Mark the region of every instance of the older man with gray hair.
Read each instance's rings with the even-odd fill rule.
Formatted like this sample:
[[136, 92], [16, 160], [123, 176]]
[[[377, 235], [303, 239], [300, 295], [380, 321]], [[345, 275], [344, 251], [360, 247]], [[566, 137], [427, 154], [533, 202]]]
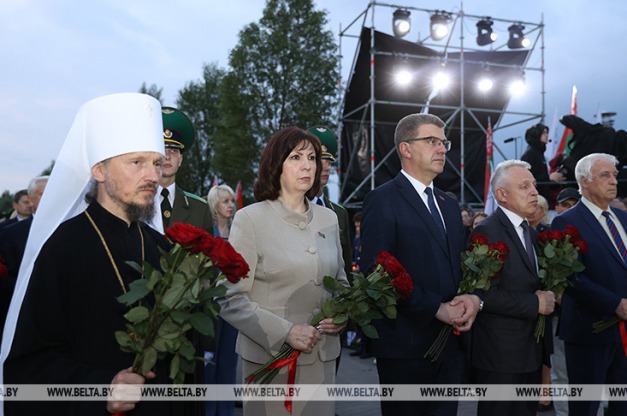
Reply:
[[[491, 242], [502, 241], [508, 246], [510, 251], [498, 276], [493, 282], [489, 290], [482, 294], [483, 306], [482, 311], [478, 316], [472, 332], [471, 364], [475, 372], [477, 384], [541, 384], [541, 366], [548, 356], [543, 343], [535, 341], [534, 330], [540, 315], [549, 315], [554, 311], [555, 297], [552, 292], [540, 290], [536, 254], [533, 246], [537, 233], [528, 223], [528, 218], [535, 213], [538, 203], [538, 191], [528, 163], [520, 160], [508, 160], [498, 164], [491, 180], [491, 190], [499, 207], [490, 216], [475, 228], [474, 232], [485, 235]], [[478, 415], [535, 415], [537, 403], [532, 401], [483, 401], [478, 404]], [[550, 324], [545, 334], [550, 334]]]
[[[617, 196], [617, 158], [609, 154], [595, 153], [581, 158], [575, 169], [575, 176], [582, 196], [577, 205], [555, 218], [552, 224], [553, 229], [561, 230], [570, 225], [578, 229], [582, 238], [587, 242], [588, 250], [580, 257], [585, 266], [585, 270], [572, 276], [571, 283], [562, 297], [559, 334], [564, 342], [567, 372], [570, 384], [627, 384], [627, 345], [625, 325], [627, 312], [627, 213], [611, 207], [610, 203]], [[569, 401], [569, 415], [596, 415], [601, 397], [594, 401]], [[609, 401], [607, 415], [627, 415], [627, 401]], [[609, 318], [620, 318], [619, 323], [599, 333], [593, 333], [593, 323]]]

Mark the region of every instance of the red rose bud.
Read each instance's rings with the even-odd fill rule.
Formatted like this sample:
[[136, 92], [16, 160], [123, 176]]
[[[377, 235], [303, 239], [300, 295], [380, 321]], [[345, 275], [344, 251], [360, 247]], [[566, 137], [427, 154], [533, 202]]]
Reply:
[[249, 266], [240, 254], [228, 242], [218, 238], [214, 238], [214, 245], [212, 251], [208, 254], [214, 265], [216, 267], [222, 272], [231, 283], [237, 283], [242, 278], [246, 278], [249, 271]]
[[381, 265], [392, 278], [396, 278], [401, 273], [406, 272], [402, 265], [398, 261], [395, 257], [386, 251], [381, 251], [377, 256], [376, 263]]
[[477, 233], [475, 233], [471, 235], [470, 239], [471, 243], [471, 246], [470, 251], [474, 248], [473, 244], [482, 245], [486, 245], [490, 244], [488, 239], [485, 235]]
[[407, 272], [404, 269], [398, 276], [391, 281], [391, 283], [396, 289], [399, 292], [401, 299], [407, 299], [413, 289], [413, 282], [411, 278]]
[[177, 243], [192, 253], [197, 253], [201, 251], [200, 245], [204, 238], [208, 236], [211, 237], [209, 233], [202, 229], [185, 223], [174, 223], [171, 227], [165, 230], [165, 236], [174, 243]]
[[564, 233], [566, 235], [570, 235], [573, 237], [577, 237], [579, 236], [579, 232], [578, 230], [575, 226], [569, 225], [565, 228]]
[[572, 240], [572, 244], [576, 247], [577, 247], [580, 254], [584, 255], [587, 253], [588, 249], [587, 242], [584, 240], [580, 238], [576, 238]]

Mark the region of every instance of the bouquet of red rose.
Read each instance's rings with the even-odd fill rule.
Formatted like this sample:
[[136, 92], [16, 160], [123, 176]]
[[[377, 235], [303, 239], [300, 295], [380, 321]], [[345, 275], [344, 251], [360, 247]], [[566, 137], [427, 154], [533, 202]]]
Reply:
[[[353, 286], [345, 286], [335, 279], [329, 276], [324, 276], [323, 283], [327, 290], [338, 293], [338, 295], [323, 302], [321, 306], [321, 311], [312, 318], [311, 325], [316, 326], [325, 318], [332, 318], [334, 323], [340, 325], [351, 319], [361, 327], [365, 335], [371, 338], [379, 338], [375, 327], [371, 325], [372, 320], [381, 318], [385, 316], [391, 319], [395, 319], [397, 314], [396, 307], [398, 299], [406, 299], [414, 287], [410, 276], [398, 261], [388, 252], [383, 251], [378, 254], [374, 271], [365, 278], [362, 272], [354, 274]], [[286, 344], [277, 355], [273, 357], [260, 368], [246, 378], [248, 383], [255, 381], [263, 384], [268, 383], [273, 379], [282, 367], [289, 365], [288, 384], [293, 384], [295, 379], [296, 361], [301, 352]]]
[[[504, 242], [500, 241], [494, 243], [490, 243], [487, 237], [478, 233], [473, 233], [470, 238], [471, 243], [468, 249], [462, 253], [462, 279], [459, 285], [457, 295], [474, 293], [477, 290], [488, 291], [491, 285], [491, 281], [497, 277], [509, 252], [509, 248]], [[431, 361], [436, 361], [439, 357], [453, 329], [451, 325], [447, 325], [441, 329], [438, 336], [427, 352], [425, 353], [424, 358], [431, 358]], [[455, 334], [460, 334], [456, 330]]]
[[128, 263], [145, 276], [129, 284], [129, 291], [118, 297], [118, 301], [130, 307], [134, 305], [124, 316], [128, 322], [125, 331], [116, 331], [115, 336], [122, 350], [136, 354], [132, 367], [134, 373], [144, 374], [155, 366], [157, 360], [172, 354], [169, 377], [176, 384], [182, 383], [186, 374], [194, 371], [196, 361], [195, 348], [185, 334], [192, 328], [204, 335], [214, 336], [214, 323], [220, 309], [215, 299], [224, 295], [227, 288], [216, 283], [225, 278], [234, 283], [247, 276], [250, 267], [228, 242], [212, 236], [204, 230], [184, 223], [176, 223], [164, 233], [175, 244], [168, 253], [162, 250], [161, 271], [144, 262], [143, 267], [133, 262]]
[[[580, 236], [577, 228], [569, 225], [563, 231], [551, 230], [539, 233], [538, 238], [538, 257], [539, 277], [541, 281], [542, 290], [551, 291], [557, 296], [563, 293], [569, 284], [568, 277], [574, 273], [580, 272], [584, 270], [584, 266], [579, 259], [579, 255], [587, 253], [587, 244]], [[546, 323], [546, 317], [540, 314], [535, 330], [534, 334], [538, 342], [543, 337]]]

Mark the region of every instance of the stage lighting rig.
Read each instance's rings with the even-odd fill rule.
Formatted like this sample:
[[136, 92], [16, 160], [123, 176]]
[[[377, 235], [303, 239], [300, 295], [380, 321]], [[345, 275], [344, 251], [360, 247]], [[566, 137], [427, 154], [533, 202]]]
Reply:
[[525, 48], [529, 47], [530, 43], [529, 39], [525, 37], [524, 32], [525, 26], [519, 23], [511, 25], [508, 29], [509, 33], [508, 47], [511, 49], [518, 49]]
[[476, 41], [479, 46], [484, 46], [493, 43], [498, 37], [496, 32], [494, 32], [492, 28], [493, 22], [488, 16], [487, 18], [480, 20], [476, 25], [478, 33]]
[[411, 27], [410, 12], [404, 9], [397, 9], [393, 14], [393, 30], [395, 37], [401, 38], [405, 36], [410, 31]]
[[430, 17], [430, 29], [431, 37], [434, 41], [438, 41], [443, 39], [448, 36], [449, 32], [449, 26], [451, 19], [451, 14], [444, 11], [437, 11]]

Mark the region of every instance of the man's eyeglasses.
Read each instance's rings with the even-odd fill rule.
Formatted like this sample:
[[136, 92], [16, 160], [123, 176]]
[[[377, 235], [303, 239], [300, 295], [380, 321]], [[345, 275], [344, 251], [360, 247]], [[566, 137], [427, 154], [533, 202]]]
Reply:
[[438, 145], [442, 145], [448, 152], [451, 148], [451, 141], [441, 139], [437, 137], [433, 136], [427, 136], [429, 137], [417, 138], [412, 138], [404, 140], [402, 141], [407, 143], [417, 141], [427, 141], [428, 144], [432, 147], [437, 147]]

